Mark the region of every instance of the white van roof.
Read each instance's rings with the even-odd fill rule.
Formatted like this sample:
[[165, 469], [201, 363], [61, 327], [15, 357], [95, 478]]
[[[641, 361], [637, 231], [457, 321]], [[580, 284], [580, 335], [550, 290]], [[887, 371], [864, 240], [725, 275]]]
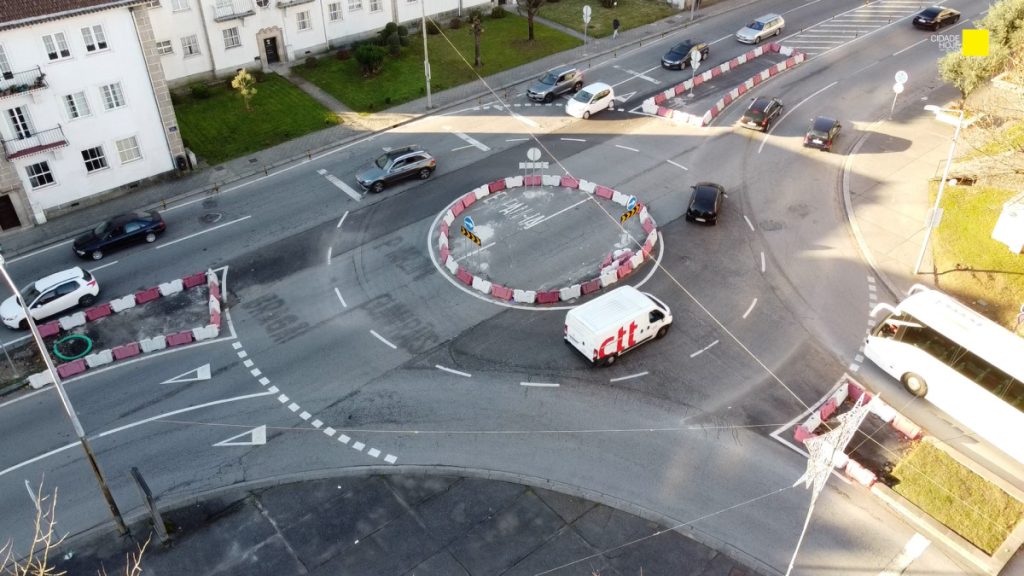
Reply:
[[620, 326], [623, 319], [635, 316], [651, 308], [653, 304], [652, 300], [634, 287], [626, 285], [616, 289], [593, 300], [570, 310], [569, 315], [593, 332], [601, 332], [610, 328]]

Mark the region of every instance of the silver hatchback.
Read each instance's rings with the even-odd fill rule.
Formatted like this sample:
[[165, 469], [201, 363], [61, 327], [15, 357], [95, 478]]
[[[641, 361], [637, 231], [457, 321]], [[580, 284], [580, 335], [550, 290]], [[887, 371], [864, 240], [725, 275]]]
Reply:
[[738, 31], [735, 36], [738, 41], [749, 44], [757, 44], [766, 38], [781, 34], [784, 28], [785, 24], [783, 17], [777, 14], [767, 14], [756, 19]]

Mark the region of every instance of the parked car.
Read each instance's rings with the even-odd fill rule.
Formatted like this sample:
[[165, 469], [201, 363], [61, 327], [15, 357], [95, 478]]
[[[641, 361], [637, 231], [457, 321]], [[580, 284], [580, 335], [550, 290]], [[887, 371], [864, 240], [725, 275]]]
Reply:
[[662, 58], [661, 63], [664, 68], [669, 69], [682, 69], [689, 65], [691, 58], [691, 54], [696, 51], [700, 52], [701, 56], [701, 61], [705, 60], [709, 54], [709, 48], [708, 44], [691, 40], [687, 40], [672, 47]]
[[549, 70], [527, 89], [527, 95], [530, 99], [547, 103], [552, 101], [558, 96], [569, 91], [578, 92], [583, 86], [583, 72], [574, 66], [559, 66]]
[[841, 130], [841, 125], [839, 121], [833, 118], [824, 116], [820, 116], [812, 120], [810, 128], [805, 136], [803, 144], [806, 147], [816, 148], [823, 151], [831, 151], [835, 139], [839, 134]]
[[745, 127], [766, 132], [770, 130], [771, 123], [781, 114], [783, 107], [781, 101], [773, 97], [759, 97], [753, 99], [751, 104], [742, 116], [741, 123]]
[[581, 89], [566, 105], [565, 109], [568, 114], [578, 118], [587, 119], [593, 114], [599, 111], [613, 108], [614, 102], [614, 90], [607, 84], [598, 82], [590, 84]]
[[933, 6], [923, 10], [914, 17], [912, 21], [913, 27], [935, 31], [944, 26], [955, 24], [959, 21], [961, 14], [956, 10], [940, 6]]
[[106, 252], [121, 248], [127, 245], [140, 242], [153, 243], [165, 229], [166, 225], [160, 214], [156, 211], [148, 212], [135, 212], [119, 215], [100, 224], [87, 233], [75, 239], [73, 249], [76, 255], [83, 258], [89, 258], [96, 260], [102, 259]]
[[691, 196], [685, 216], [686, 221], [703, 223], [709, 225], [716, 225], [725, 192], [723, 186], [709, 182], [701, 182], [691, 187]]
[[[34, 320], [40, 321], [77, 306], [89, 306], [94, 303], [99, 291], [99, 287], [94, 277], [88, 272], [79, 267], [74, 267], [45, 277], [23, 288], [20, 293]], [[13, 294], [0, 304], [0, 318], [6, 326], [16, 329], [27, 329], [28, 325], [24, 311]]]
[[783, 31], [785, 24], [783, 17], [777, 14], [768, 14], [757, 18], [737, 32], [735, 36], [740, 43], [755, 44], [759, 43], [766, 38], [779, 35]]
[[417, 146], [408, 146], [385, 152], [375, 160], [361, 168], [356, 175], [356, 180], [363, 188], [376, 193], [382, 192], [386, 186], [407, 178], [415, 176], [422, 180], [428, 179], [436, 168], [436, 161], [434, 157]]

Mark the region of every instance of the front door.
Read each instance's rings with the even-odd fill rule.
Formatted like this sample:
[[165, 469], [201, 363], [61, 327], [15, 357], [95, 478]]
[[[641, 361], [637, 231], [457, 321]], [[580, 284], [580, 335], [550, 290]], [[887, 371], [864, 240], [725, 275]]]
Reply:
[[21, 225], [17, 212], [9, 195], [0, 196], [0, 231], [8, 230], [15, 228], [22, 226]]
[[268, 65], [280, 62], [279, 53], [278, 55], [277, 38], [275, 37], [268, 37], [263, 40]]
[[26, 139], [33, 134], [26, 110], [21, 106], [8, 109], [8, 119], [16, 140]]

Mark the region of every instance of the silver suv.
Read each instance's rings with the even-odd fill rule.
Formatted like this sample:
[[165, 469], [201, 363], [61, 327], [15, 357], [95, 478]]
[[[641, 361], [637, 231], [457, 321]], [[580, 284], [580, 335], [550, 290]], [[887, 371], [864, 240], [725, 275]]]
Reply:
[[371, 163], [361, 168], [356, 175], [356, 180], [363, 188], [376, 193], [382, 192], [387, 185], [409, 177], [415, 176], [422, 180], [428, 179], [436, 168], [436, 159], [425, 151], [416, 146], [408, 146], [387, 151]]
[[549, 70], [537, 81], [528, 88], [527, 95], [530, 99], [547, 103], [552, 101], [558, 96], [568, 91], [577, 92], [582, 88], [584, 76], [582, 71], [572, 66], [559, 66]]

